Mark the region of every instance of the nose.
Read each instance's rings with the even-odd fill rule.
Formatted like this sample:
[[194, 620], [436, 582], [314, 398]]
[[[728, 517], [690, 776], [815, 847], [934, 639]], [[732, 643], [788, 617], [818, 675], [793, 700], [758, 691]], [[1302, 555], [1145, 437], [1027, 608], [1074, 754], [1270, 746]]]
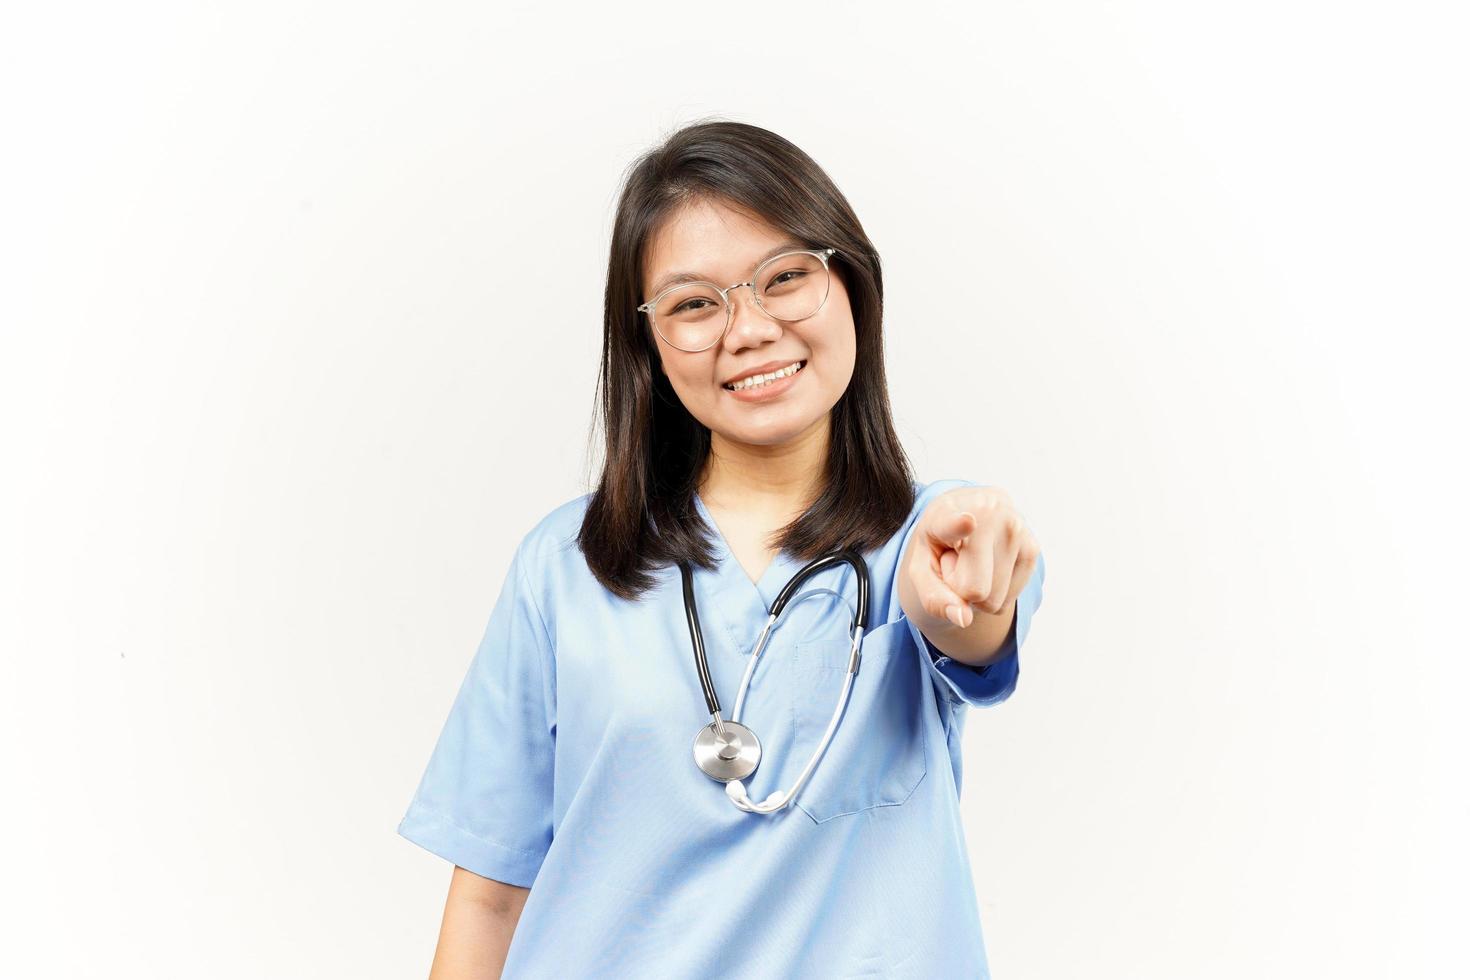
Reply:
[[[726, 335], [726, 345], [732, 352], [748, 347], [758, 346], [767, 340], [779, 338], [782, 331], [781, 324], [761, 309], [755, 300], [754, 285], [748, 282], [732, 284], [728, 289], [727, 297], [728, 310], [727, 314], [731, 319]], [[742, 291], [740, 287], [750, 287], [748, 291]]]

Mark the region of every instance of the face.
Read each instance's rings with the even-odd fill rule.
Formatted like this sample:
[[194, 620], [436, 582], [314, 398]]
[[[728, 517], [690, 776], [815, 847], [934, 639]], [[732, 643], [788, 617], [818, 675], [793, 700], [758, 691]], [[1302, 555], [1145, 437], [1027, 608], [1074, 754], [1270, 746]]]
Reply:
[[[691, 352], [674, 347], [650, 328], [664, 371], [685, 408], [713, 433], [735, 443], [775, 447], [827, 422], [828, 414], [847, 388], [855, 365], [855, 328], [847, 292], [836, 269], [832, 266], [830, 289], [823, 307], [803, 321], [775, 321], [756, 304], [751, 288], [740, 287], [729, 294], [733, 308], [729, 328], [721, 340], [703, 351]], [[672, 213], [650, 240], [644, 265], [643, 299], [653, 299], [653, 288], [668, 274], [688, 272], [722, 287], [750, 280], [756, 266], [770, 250], [792, 240], [784, 231], [715, 201], [695, 201]], [[798, 363], [804, 365], [793, 375], [760, 388], [732, 391], [726, 384], [760, 367], [765, 374]]]

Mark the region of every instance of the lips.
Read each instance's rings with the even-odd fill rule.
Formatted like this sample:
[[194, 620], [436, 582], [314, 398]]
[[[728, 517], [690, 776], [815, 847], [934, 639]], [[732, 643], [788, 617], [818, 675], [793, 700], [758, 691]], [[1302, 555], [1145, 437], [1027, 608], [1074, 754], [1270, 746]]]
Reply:
[[765, 403], [781, 399], [790, 390], [801, 382], [801, 376], [805, 371], [805, 361], [793, 362], [799, 367], [790, 374], [785, 374], [772, 380], [755, 380], [766, 376], [758, 375], [747, 379], [754, 382], [747, 387], [724, 388], [725, 393], [738, 402], [753, 404]]
[[733, 392], [758, 390], [789, 380], [806, 367], [806, 360], [793, 360], [769, 369], [748, 371], [734, 379], [725, 382], [721, 385], [725, 390]]
[[736, 375], [721, 381], [722, 388], [758, 374], [766, 374], [774, 372], [798, 363], [802, 363], [804, 359], [785, 359], [766, 362], [746, 369]]

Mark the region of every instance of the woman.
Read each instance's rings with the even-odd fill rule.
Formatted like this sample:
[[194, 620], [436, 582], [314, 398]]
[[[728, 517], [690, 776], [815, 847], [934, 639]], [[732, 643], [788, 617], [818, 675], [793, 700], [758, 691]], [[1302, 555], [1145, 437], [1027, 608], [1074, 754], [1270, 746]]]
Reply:
[[[958, 479], [916, 485], [890, 419], [881, 339], [882, 287], [879, 258], [844, 196], [805, 153], [772, 132], [735, 122], [704, 122], [678, 131], [631, 169], [617, 208], [607, 282], [600, 397], [607, 454], [596, 490], [555, 508], [521, 540], [484, 636], [399, 833], [456, 864], [432, 976], [602, 977], [978, 977], [988, 973], [959, 811], [962, 726], [968, 706], [999, 703], [1015, 688], [1020, 648], [1040, 599], [1044, 570], [1038, 546], [1005, 491]], [[744, 701], [735, 696], [781, 588], [811, 560], [845, 548], [863, 560], [834, 562], [808, 578], [770, 631]], [[859, 658], [850, 657], [862, 565], [870, 579]], [[715, 721], [695, 658], [697, 641], [723, 718]], [[823, 751], [823, 741], [849, 679], [846, 709]]]

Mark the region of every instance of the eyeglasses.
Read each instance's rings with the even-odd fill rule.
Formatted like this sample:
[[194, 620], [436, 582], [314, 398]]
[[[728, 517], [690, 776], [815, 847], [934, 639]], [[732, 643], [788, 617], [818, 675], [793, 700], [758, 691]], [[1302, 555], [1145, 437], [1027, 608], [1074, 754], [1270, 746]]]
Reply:
[[721, 340], [732, 322], [733, 307], [729, 293], [743, 286], [751, 287], [757, 306], [775, 320], [793, 322], [812, 316], [823, 307], [830, 288], [829, 259], [836, 251], [833, 247], [811, 250], [795, 250], [772, 257], [758, 266], [750, 281], [721, 288], [710, 282], [685, 283], [672, 286], [638, 307], [637, 311], [647, 313], [655, 330], [671, 347], [690, 352], [703, 351]]

